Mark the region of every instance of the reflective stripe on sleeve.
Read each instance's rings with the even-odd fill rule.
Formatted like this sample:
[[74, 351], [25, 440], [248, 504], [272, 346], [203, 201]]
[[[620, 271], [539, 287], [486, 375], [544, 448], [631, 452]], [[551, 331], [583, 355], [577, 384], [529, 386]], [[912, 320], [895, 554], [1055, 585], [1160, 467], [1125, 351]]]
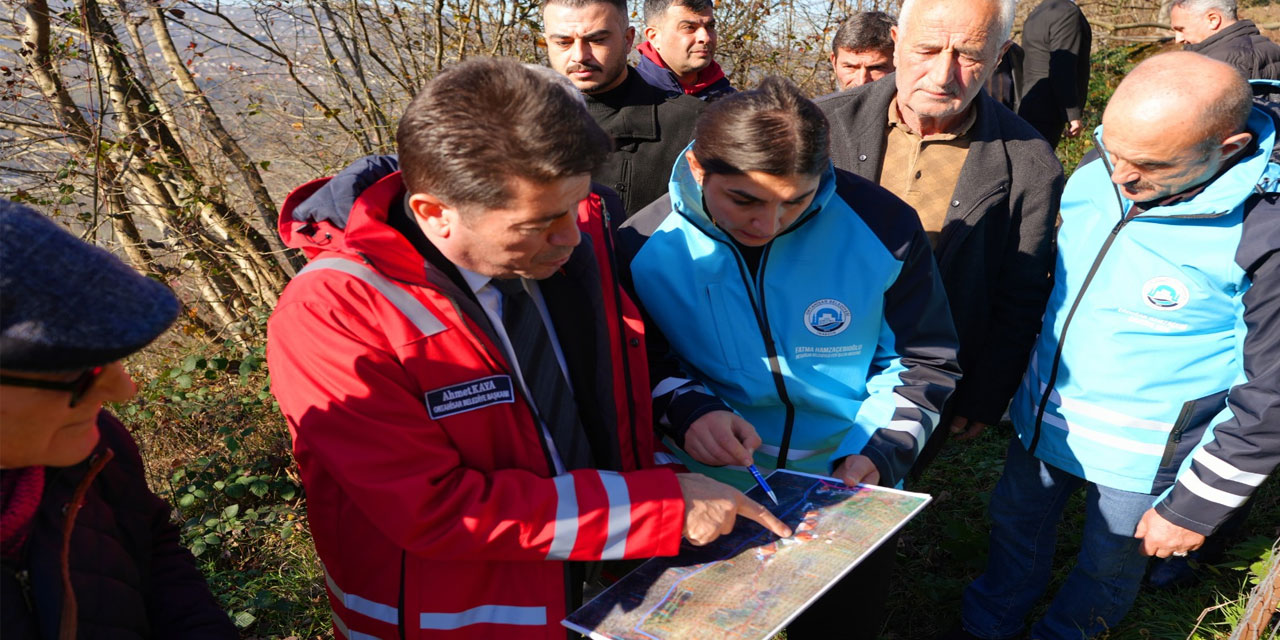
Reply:
[[357, 278], [375, 289], [426, 336], [430, 336], [445, 330], [444, 324], [431, 313], [425, 305], [369, 267], [352, 261], [338, 258], [327, 258], [311, 262], [296, 275], [295, 279], [309, 273], [324, 270], [330, 270], [342, 272]]
[[934, 426], [938, 425], [940, 418], [939, 414], [929, 410], [921, 406], [896, 392], [892, 394], [897, 409], [914, 409], [921, 412], [930, 425]]
[[421, 613], [419, 617], [420, 630], [453, 630], [476, 624], [499, 624], [529, 626], [541, 626], [546, 624], [546, 607], [535, 606], [482, 605], [457, 613]]
[[661, 452], [654, 452], [654, 461], [656, 465], [677, 464], [683, 464], [681, 460], [676, 456], [669, 453]]
[[1195, 474], [1193, 469], [1181, 474], [1177, 482], [1194, 494], [1206, 500], [1231, 508], [1236, 508], [1248, 501], [1248, 496], [1240, 496], [1212, 487], [1205, 483]]
[[1267, 479], [1266, 475], [1244, 471], [1200, 448], [1193, 457], [1193, 461], [1198, 463], [1226, 480], [1255, 487], [1259, 486]]
[[917, 445], [917, 449], [925, 440], [925, 433], [924, 426], [918, 422], [913, 420], [891, 420], [884, 428], [891, 430], [907, 433], [915, 438]]
[[616, 560], [624, 558], [631, 525], [631, 507], [628, 488], [625, 479], [617, 473], [598, 472], [605, 490], [609, 505], [608, 516], [608, 530], [605, 545], [601, 556], [601, 560]]
[[553, 539], [547, 554], [547, 560], [568, 560], [576, 543], [579, 524], [579, 511], [576, 493], [574, 477], [570, 474], [564, 474], [552, 478], [557, 494], [557, 504], [555, 518], [553, 525], [554, 530]]

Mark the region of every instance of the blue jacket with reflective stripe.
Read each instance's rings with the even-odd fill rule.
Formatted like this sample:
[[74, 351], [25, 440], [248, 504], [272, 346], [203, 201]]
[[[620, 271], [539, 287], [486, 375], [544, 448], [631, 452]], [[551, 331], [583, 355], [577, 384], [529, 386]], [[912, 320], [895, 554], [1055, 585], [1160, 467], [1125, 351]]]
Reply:
[[1271, 159], [1277, 132], [1272, 117], [1256, 108], [1248, 124], [1258, 146], [1191, 198], [1126, 217], [1133, 204], [1119, 197], [1102, 157], [1084, 163], [1069, 180], [1062, 201], [1055, 284], [1029, 368], [1010, 411], [1022, 443], [1038, 458], [1093, 482], [1123, 490], [1161, 495], [1157, 509], [1169, 521], [1207, 535], [1246, 499], [1280, 460], [1280, 303], [1280, 210], [1274, 194], [1280, 169]]
[[[619, 247], [635, 293], [651, 321], [645, 337], [653, 341], [655, 329], [664, 336], [684, 376], [697, 381], [754, 425], [766, 445], [755, 454], [760, 467], [776, 468], [781, 448], [788, 448], [788, 468], [829, 475], [835, 462], [857, 452], [875, 461], [883, 484], [892, 485], [903, 477], [923, 445], [957, 379], [956, 340], [945, 297], [927, 240], [913, 211], [882, 188], [852, 174], [827, 168], [810, 208], [767, 245], [754, 276], [729, 237], [712, 223], [703, 207], [702, 193], [682, 155], [674, 168], [669, 195], [630, 218], [620, 232]], [[712, 473], [740, 486], [751, 484], [749, 475]], [[664, 376], [654, 375], [658, 395], [664, 394]]]

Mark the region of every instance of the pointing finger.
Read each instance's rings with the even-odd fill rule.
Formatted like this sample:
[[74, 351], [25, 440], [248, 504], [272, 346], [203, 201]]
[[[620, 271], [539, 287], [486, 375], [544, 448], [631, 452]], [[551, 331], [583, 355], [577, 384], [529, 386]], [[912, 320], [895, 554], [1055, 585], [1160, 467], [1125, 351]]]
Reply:
[[743, 495], [739, 502], [737, 510], [739, 514], [752, 520], [779, 536], [784, 538], [792, 536], [792, 529], [772, 514], [766, 507]]

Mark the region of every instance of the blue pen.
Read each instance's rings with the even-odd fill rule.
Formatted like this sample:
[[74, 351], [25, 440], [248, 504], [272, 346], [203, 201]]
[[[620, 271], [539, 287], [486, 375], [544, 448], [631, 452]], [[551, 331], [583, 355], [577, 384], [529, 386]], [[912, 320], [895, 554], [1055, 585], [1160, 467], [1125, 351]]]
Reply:
[[776, 506], [779, 504], [775, 494], [759, 471], [754, 463], [748, 466], [747, 468], [758, 484], [772, 500]]

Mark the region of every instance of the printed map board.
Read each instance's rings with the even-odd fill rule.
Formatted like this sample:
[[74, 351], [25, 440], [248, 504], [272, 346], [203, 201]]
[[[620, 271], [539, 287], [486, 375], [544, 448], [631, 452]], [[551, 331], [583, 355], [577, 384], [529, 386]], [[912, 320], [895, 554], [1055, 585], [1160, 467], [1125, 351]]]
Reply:
[[875, 487], [848, 487], [836, 480], [782, 470], [773, 472], [768, 479], [780, 502], [775, 507], [757, 486], [746, 493], [768, 507], [794, 530], [792, 538], [780, 539], [752, 521], [740, 517], [733, 532], [702, 548], [683, 542], [678, 556], [648, 560], [563, 621], [564, 626], [595, 639], [644, 640], [710, 639], [719, 640], [768, 640], [922, 509], [932, 499], [927, 495]]

